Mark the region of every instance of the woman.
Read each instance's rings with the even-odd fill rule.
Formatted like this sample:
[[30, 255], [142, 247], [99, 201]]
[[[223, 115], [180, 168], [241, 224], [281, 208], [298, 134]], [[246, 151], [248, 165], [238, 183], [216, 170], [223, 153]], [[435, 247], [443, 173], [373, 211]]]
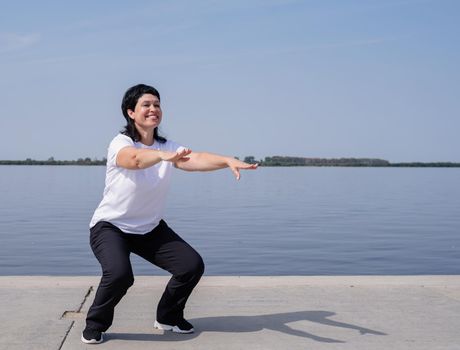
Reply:
[[157, 90], [150, 86], [141, 84], [129, 88], [122, 99], [122, 111], [127, 123], [124, 131], [113, 139], [108, 150], [105, 188], [102, 200], [95, 212], [90, 224], [90, 241], [91, 247], [102, 268], [103, 274], [92, 305], [88, 311], [85, 328], [80, 339], [85, 343], [97, 344], [103, 342], [103, 334], [112, 324], [115, 307], [133, 283], [134, 279], [129, 254], [134, 253], [150, 262], [170, 272], [172, 276], [159, 302], [154, 327], [179, 333], [190, 333], [194, 331], [193, 326], [185, 320], [183, 311], [188, 298], [204, 272], [204, 266], [201, 256], [169, 227], [163, 219], [163, 214], [173, 166], [186, 171], [208, 171], [229, 167], [239, 180], [241, 169], [256, 169], [258, 165], [251, 165], [233, 158], [207, 153], [197, 153], [159, 135], [158, 128], [162, 120], [162, 111], [160, 105], [160, 96]]

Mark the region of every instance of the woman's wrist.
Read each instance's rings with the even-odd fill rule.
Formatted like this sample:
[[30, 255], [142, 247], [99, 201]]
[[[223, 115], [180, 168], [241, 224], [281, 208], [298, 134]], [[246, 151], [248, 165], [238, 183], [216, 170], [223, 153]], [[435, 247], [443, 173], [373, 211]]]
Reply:
[[163, 151], [158, 150], [157, 152], [158, 152], [157, 154], [160, 159], [161, 160], [165, 160], [166, 156], [165, 152]]
[[231, 158], [226, 156], [223, 157], [223, 162], [226, 167], [229, 167], [230, 166]]

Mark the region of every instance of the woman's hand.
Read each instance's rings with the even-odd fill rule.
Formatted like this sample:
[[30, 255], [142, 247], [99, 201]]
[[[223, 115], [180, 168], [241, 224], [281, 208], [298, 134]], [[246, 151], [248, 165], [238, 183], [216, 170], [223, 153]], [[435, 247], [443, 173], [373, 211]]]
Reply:
[[240, 178], [240, 170], [253, 170], [257, 169], [258, 165], [259, 164], [250, 164], [239, 160], [234, 158], [227, 158], [227, 164], [228, 166], [234, 174], [237, 180], [241, 179]]
[[160, 151], [160, 156], [161, 160], [165, 161], [169, 161], [174, 163], [179, 162], [184, 162], [188, 160], [189, 160], [188, 155], [192, 152], [190, 149], [186, 148], [180, 151], [176, 152]]

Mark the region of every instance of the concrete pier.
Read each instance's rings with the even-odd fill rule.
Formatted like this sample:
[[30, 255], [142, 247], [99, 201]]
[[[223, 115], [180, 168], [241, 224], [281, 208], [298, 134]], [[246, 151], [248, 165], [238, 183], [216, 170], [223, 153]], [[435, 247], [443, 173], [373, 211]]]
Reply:
[[272, 277], [203, 277], [187, 304], [186, 317], [195, 327], [196, 333], [188, 335], [176, 334], [154, 329], [155, 307], [169, 278], [147, 276], [137, 277], [134, 285], [117, 307], [113, 325], [105, 335], [105, 342], [98, 345], [84, 345], [80, 340], [87, 310], [92, 302], [99, 277], [90, 277], [0, 276], [0, 349], [54, 350], [87, 349], [226, 349], [289, 349], [392, 350], [407, 349], [428, 350], [445, 349], [451, 350], [460, 349], [460, 276], [340, 276], [314, 277], [306, 276]]

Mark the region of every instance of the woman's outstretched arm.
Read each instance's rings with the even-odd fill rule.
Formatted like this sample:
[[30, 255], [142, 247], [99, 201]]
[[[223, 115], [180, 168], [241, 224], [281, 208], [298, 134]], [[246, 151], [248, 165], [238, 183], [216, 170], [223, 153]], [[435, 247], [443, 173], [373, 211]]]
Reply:
[[234, 158], [205, 152], [192, 152], [183, 159], [182, 158], [175, 162], [175, 166], [180, 169], [187, 171], [211, 171], [229, 167], [238, 181], [240, 177], [240, 170], [253, 170], [257, 168], [258, 164], [249, 164]]

